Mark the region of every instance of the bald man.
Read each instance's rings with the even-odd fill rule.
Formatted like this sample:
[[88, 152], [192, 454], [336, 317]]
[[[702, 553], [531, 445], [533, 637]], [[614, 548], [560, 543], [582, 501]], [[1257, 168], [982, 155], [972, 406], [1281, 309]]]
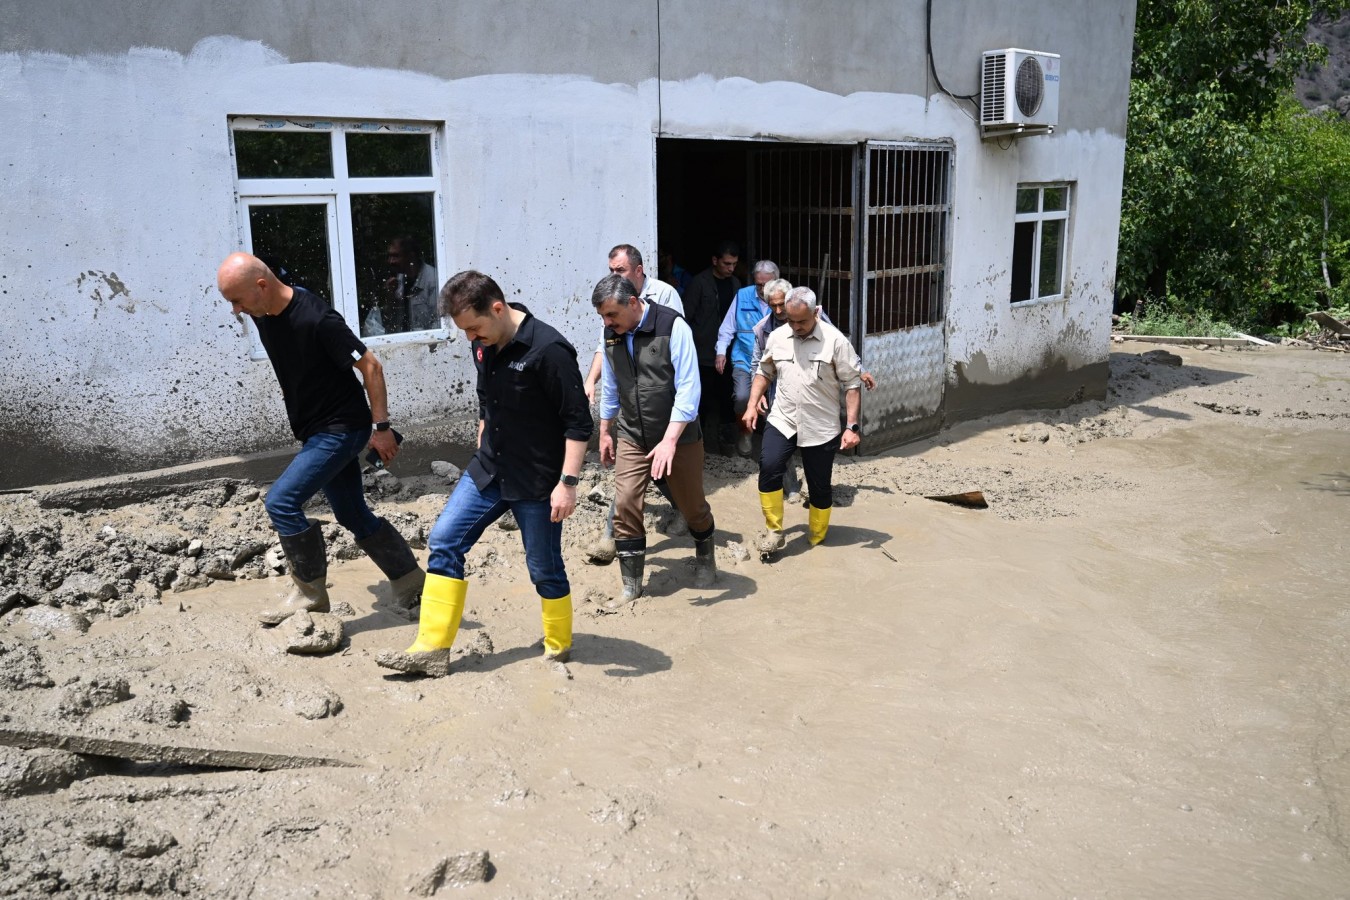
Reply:
[[276, 625], [297, 611], [329, 612], [330, 604], [326, 588], [327, 554], [320, 526], [307, 520], [302, 507], [321, 490], [338, 522], [352, 533], [356, 541], [390, 580], [396, 606], [409, 611], [419, 603], [424, 574], [407, 542], [387, 520], [375, 517], [364, 499], [359, 456], [369, 446], [386, 462], [396, 456], [399, 448], [390, 428], [382, 364], [326, 302], [302, 287], [285, 285], [260, 259], [242, 252], [229, 255], [217, 271], [218, 288], [235, 315], [250, 315], [280, 383], [291, 429], [303, 448], [269, 490], [264, 503], [289, 564], [293, 590], [259, 617], [264, 625]]

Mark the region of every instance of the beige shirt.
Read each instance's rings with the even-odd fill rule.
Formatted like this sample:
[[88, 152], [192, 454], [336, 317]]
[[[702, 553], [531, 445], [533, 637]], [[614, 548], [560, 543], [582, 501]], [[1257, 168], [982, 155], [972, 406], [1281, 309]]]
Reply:
[[806, 338], [798, 338], [788, 325], [780, 326], [769, 335], [756, 373], [778, 384], [767, 422], [787, 437], [797, 436], [797, 446], [810, 447], [826, 443], [841, 433], [842, 391], [861, 389], [860, 359], [846, 337], [831, 325], [820, 321]]

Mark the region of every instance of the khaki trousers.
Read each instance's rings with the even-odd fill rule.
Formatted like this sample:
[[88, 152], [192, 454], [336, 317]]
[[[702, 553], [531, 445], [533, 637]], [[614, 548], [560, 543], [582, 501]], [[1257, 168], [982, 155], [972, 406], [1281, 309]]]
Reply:
[[[616, 502], [614, 537], [616, 541], [645, 539], [644, 514], [646, 489], [651, 479], [651, 461], [637, 444], [621, 438], [616, 440], [615, 482]], [[703, 489], [704, 448], [702, 440], [678, 445], [666, 482], [676, 506], [696, 539], [709, 533], [713, 526], [713, 517]]]

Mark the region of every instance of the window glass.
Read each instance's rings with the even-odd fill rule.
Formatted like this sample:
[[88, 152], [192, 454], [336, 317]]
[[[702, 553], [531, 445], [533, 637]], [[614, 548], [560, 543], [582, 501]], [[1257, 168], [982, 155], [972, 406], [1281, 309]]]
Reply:
[[1067, 207], [1067, 187], [1063, 186], [1054, 186], [1044, 188], [1043, 197], [1043, 211], [1064, 211]]
[[387, 177], [428, 176], [432, 175], [431, 162], [431, 136], [427, 134], [401, 134], [348, 132], [345, 136], [349, 176], [355, 177]]
[[1016, 212], [1021, 213], [1036, 212], [1038, 209], [1039, 189], [1035, 188], [1019, 188], [1017, 192], [1016, 205]]
[[237, 171], [240, 178], [327, 178], [333, 175], [330, 134], [322, 132], [241, 131], [233, 131], [235, 144]]
[[331, 275], [326, 206], [321, 203], [254, 205], [249, 206], [248, 217], [254, 255], [262, 259], [287, 284], [302, 286], [321, 297], [331, 305], [334, 294]]
[[1034, 247], [1036, 227], [1036, 222], [1017, 222], [1014, 227], [1014, 240], [1011, 276], [1012, 280], [1011, 293], [1011, 302], [1018, 302], [1031, 299], [1032, 293]]
[[442, 325], [437, 309], [440, 285], [434, 250], [434, 194], [429, 193], [353, 194], [351, 198], [353, 244], [361, 335], [368, 336], [435, 329]]
[[1065, 221], [1061, 219], [1042, 222], [1040, 256], [1040, 266], [1037, 295], [1042, 297], [1060, 294], [1062, 289], [1063, 240]]

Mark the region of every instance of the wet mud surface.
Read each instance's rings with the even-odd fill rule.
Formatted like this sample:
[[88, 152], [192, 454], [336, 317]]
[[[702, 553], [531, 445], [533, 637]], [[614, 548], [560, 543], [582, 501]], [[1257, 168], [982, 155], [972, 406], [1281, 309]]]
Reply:
[[[0, 746], [0, 896], [279, 897], [363, 896], [716, 897], [1344, 896], [1350, 881], [1350, 609], [1343, 571], [1350, 514], [1350, 354], [1276, 348], [1239, 352], [1115, 344], [1108, 398], [1061, 410], [1016, 412], [968, 423], [882, 456], [840, 459], [831, 532], [823, 546], [807, 547], [805, 509], [787, 509], [787, 548], [770, 563], [747, 551], [762, 525], [751, 461], [710, 456], [707, 482], [719, 529], [717, 586], [693, 589], [693, 546], [662, 499], [651, 493], [646, 596], [618, 603], [619, 570], [584, 562], [608, 501], [609, 481], [592, 463], [564, 538], [576, 609], [574, 654], [564, 668], [539, 659], [539, 611], [515, 531], [492, 527], [471, 556], [466, 614], [447, 677], [430, 679], [380, 670], [374, 658], [409, 645], [417, 627], [390, 608], [378, 570], [332, 525], [330, 589], [342, 635], [329, 653], [288, 653], [290, 642], [332, 632], [324, 619], [263, 630], [254, 617], [287, 580], [254, 483], [218, 481], [107, 508], [39, 494], [0, 497], [0, 730], [45, 730], [102, 740], [332, 759], [354, 764], [253, 771]], [[372, 480], [373, 504], [420, 549], [457, 473], [442, 467]], [[989, 508], [968, 509], [923, 498], [979, 489]]]

